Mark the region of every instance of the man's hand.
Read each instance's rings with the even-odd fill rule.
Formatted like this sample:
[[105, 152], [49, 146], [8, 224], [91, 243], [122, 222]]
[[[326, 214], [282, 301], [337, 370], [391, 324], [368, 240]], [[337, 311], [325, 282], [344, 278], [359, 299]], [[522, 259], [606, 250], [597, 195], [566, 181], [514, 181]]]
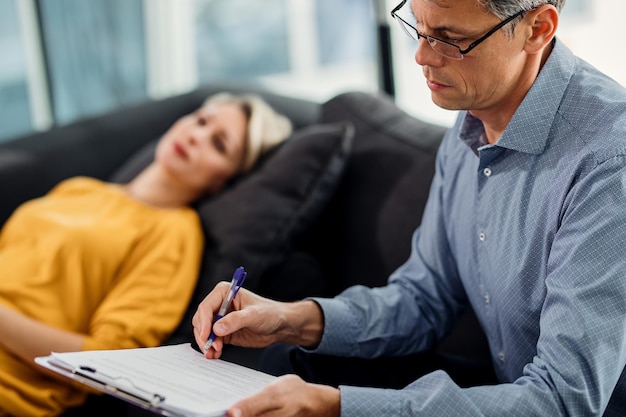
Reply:
[[[232, 344], [245, 347], [264, 347], [278, 341], [309, 346], [314, 346], [319, 342], [323, 329], [323, 320], [321, 311], [317, 303], [310, 301], [304, 301], [292, 303], [278, 302], [264, 298], [242, 288], [238, 293], [231, 306], [232, 311], [216, 322], [213, 330], [217, 338], [205, 354], [207, 358], [220, 358], [224, 343]], [[200, 304], [192, 321], [194, 328], [194, 336], [199, 347], [203, 350], [213, 325], [213, 318], [220, 307], [229, 290], [229, 282], [220, 282]]]
[[314, 416], [323, 417], [340, 417], [340, 391], [332, 387], [307, 383], [295, 375], [287, 375], [282, 377], [265, 387], [262, 391], [235, 404], [228, 411], [228, 417], [255, 417], [259, 416], [268, 417], [291, 417], [295, 416], [302, 417]]

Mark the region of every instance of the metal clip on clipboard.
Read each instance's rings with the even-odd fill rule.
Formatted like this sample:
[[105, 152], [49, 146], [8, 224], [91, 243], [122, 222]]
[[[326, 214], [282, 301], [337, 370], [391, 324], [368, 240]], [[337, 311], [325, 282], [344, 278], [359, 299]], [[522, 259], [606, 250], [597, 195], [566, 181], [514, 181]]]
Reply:
[[[96, 370], [98, 369], [87, 366], [80, 366], [72, 371], [73, 374], [98, 384], [106, 390], [109, 394], [131, 402], [144, 408], [154, 411], [161, 411], [160, 406], [165, 400], [165, 396], [157, 393], [150, 392], [136, 385], [131, 379], [124, 377], [112, 377]], [[125, 388], [115, 381], [125, 381], [130, 388]]]
[[[165, 402], [165, 396], [157, 393], [152, 393], [137, 386], [131, 379], [124, 377], [112, 377], [96, 370], [95, 368], [88, 366], [82, 366], [74, 367], [61, 361], [53, 359], [47, 360], [36, 360], [39, 364], [62, 374], [71, 379], [103, 392], [148, 410], [167, 416], [178, 417], [178, 415], [162, 409], [161, 404]], [[119, 381], [125, 381], [125, 384], [120, 384]]]

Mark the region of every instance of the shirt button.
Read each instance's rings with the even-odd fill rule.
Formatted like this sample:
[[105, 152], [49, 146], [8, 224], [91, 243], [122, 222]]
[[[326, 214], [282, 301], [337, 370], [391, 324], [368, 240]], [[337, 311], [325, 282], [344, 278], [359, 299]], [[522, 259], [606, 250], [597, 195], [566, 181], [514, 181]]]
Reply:
[[488, 168], [484, 168], [483, 173], [486, 177], [490, 177], [492, 175], [492, 171], [491, 169], [487, 167]]
[[498, 355], [498, 358], [500, 362], [504, 362], [505, 360], [505, 356], [504, 352], [500, 352]]
[[490, 304], [490, 297], [488, 293], [485, 293], [484, 296], [484, 300], [486, 304]]
[[486, 240], [486, 236], [484, 232], [480, 232], [479, 235], [479, 239], [482, 243], [483, 242]]

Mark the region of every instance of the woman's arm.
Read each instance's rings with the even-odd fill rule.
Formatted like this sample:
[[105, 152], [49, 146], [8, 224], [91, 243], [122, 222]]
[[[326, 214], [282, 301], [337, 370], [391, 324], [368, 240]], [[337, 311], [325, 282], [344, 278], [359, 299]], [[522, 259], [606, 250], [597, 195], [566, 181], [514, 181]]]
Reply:
[[27, 363], [34, 364], [34, 357], [49, 355], [53, 351], [60, 352], [81, 350], [85, 336], [81, 334], [59, 329], [40, 322], [8, 308], [4, 306], [0, 305], [0, 342], [6, 349], [22, 359]]

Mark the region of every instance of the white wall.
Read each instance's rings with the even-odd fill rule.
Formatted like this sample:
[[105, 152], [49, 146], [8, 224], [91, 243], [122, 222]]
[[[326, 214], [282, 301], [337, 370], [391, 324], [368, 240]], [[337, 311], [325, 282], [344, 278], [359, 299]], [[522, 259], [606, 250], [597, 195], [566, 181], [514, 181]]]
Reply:
[[559, 30], [558, 35], [575, 53], [595, 66], [626, 87], [626, 40], [623, 35], [626, 22], [626, 2], [622, 0], [587, 0], [591, 11], [588, 15], [563, 19]]

